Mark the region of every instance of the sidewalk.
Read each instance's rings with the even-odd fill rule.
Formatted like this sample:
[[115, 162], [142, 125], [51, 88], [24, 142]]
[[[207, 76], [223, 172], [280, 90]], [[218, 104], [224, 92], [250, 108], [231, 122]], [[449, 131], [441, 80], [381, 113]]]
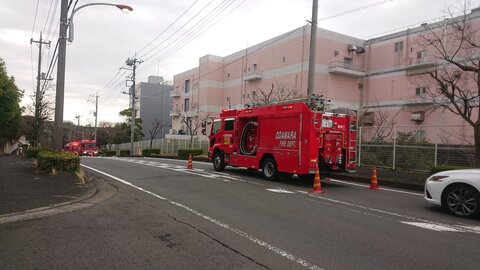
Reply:
[[58, 175], [54, 176], [48, 173], [39, 172], [34, 164], [34, 160], [23, 156], [13, 156], [0, 156], [0, 215], [16, 212], [57, 204], [73, 200], [79, 198], [87, 192], [88, 188], [84, 185], [79, 184], [74, 174], [68, 174]]

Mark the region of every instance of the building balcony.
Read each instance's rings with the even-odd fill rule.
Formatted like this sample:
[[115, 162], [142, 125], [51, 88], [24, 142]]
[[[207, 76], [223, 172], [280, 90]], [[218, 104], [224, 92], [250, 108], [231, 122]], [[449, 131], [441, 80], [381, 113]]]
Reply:
[[169, 116], [173, 117], [177, 117], [180, 116], [180, 112], [172, 111], [171, 110]]
[[406, 69], [407, 75], [413, 75], [420, 74], [428, 72], [434, 67], [438, 64], [435, 58], [431, 56], [424, 56], [426, 57], [409, 59], [408, 66], [407, 64]]
[[173, 98], [175, 98], [180, 97], [180, 93], [177, 91], [171, 91], [170, 93], [170, 97]]
[[262, 72], [261, 72], [254, 70], [255, 71], [244, 72], [243, 79], [245, 81], [252, 81], [262, 79], [263, 75]]
[[362, 66], [356, 65], [351, 64], [339, 61], [337, 61], [329, 63], [329, 72], [335, 74], [344, 75], [354, 77], [364, 77], [366, 74], [364, 69]]

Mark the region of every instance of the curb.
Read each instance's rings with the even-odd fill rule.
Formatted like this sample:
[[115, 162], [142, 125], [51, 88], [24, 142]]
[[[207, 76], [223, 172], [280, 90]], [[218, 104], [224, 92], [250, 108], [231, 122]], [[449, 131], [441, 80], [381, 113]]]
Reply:
[[36, 219], [70, 212], [92, 206], [113, 196], [119, 191], [116, 188], [103, 180], [92, 176], [92, 180], [87, 182], [88, 191], [80, 197], [70, 201], [60, 203], [28, 210], [1, 215], [0, 216], [0, 224], [3, 224], [21, 221]]

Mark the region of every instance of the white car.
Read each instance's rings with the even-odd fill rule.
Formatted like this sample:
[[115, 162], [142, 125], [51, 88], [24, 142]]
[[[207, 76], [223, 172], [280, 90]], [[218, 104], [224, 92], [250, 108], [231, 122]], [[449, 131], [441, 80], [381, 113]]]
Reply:
[[451, 213], [457, 216], [466, 217], [474, 217], [480, 215], [480, 169], [465, 169], [463, 170], [458, 170], [442, 171], [431, 176], [426, 180], [424, 192], [425, 199], [430, 202], [444, 207]]

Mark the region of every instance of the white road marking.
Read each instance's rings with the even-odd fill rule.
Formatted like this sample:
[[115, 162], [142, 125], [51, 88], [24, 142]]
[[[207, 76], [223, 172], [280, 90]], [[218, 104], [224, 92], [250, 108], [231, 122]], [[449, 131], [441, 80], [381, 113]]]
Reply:
[[407, 222], [403, 221], [402, 223], [419, 227], [426, 229], [442, 232], [442, 231], [453, 232], [460, 232], [460, 231], [449, 226], [444, 226], [436, 224], [427, 223], [417, 222]]
[[[480, 234], [480, 232], [474, 229], [463, 227], [456, 225], [450, 225], [423, 219], [401, 214], [373, 208], [365, 206], [355, 204], [347, 202], [320, 196], [310, 194], [307, 196], [314, 198], [330, 202], [344, 205], [349, 206], [353, 208], [356, 208], [382, 214], [410, 220], [420, 223], [433, 224], [442, 227], [447, 227], [460, 232], [468, 232], [476, 234]], [[404, 223], [406, 222], [401, 222]]]
[[[331, 202], [333, 203], [345, 205], [350, 207], [382, 214], [401, 218], [411, 220], [416, 222], [411, 222], [409, 223], [428, 224], [433, 224], [437, 228], [449, 228], [448, 231], [467, 232], [476, 234], [480, 234], [480, 227], [476, 226], [471, 226], [449, 225], [410, 216], [373, 208], [360, 205], [353, 204], [348, 202], [337, 200], [325, 197], [321, 197], [307, 192], [305, 191], [297, 190], [295, 191], [299, 193], [306, 194], [310, 197]], [[226, 173], [221, 173], [217, 172], [208, 174], [200, 174], [194, 173], [190, 170], [182, 169], [182, 170], [171, 168], [173, 167], [177, 167], [176, 165], [172, 165], [166, 164], [158, 163], [156, 164], [168, 165], [165, 169], [170, 169], [187, 173], [189, 173], [209, 178], [226, 177], [230, 175]], [[418, 196], [423, 196], [423, 194], [403, 191], [399, 190], [391, 189], [387, 189], [381, 188], [384, 190]], [[365, 187], [369, 187], [369, 185], [365, 185], [348, 182], [334, 179], [329, 179], [333, 182], [337, 182], [352, 185]], [[239, 181], [263, 186], [262, 184], [244, 180], [236, 179], [233, 181]], [[219, 179], [228, 182], [230, 180], [223, 179]], [[407, 222], [401, 222], [405, 224], [412, 225]], [[118, 160], [127, 161], [124, 159], [120, 159]], [[158, 168], [158, 165], [154, 166]]]
[[240, 236], [249, 240], [254, 243], [267, 249], [281, 256], [306, 268], [313, 270], [319, 270], [324, 269], [311, 263], [286, 251], [271, 244], [245, 232], [219, 220], [215, 219], [196, 210], [180, 203], [173, 201], [131, 183], [127, 181], [112, 175], [89, 166], [84, 165], [82, 164], [81, 166], [106, 176], [122, 183], [126, 185], [146, 193], [169, 203], [185, 210], [214, 224], [232, 232]]
[[476, 231], [480, 233], [480, 226], [472, 226], [464, 225], [460, 225], [460, 227], [464, 228], [464, 229]]
[[267, 188], [266, 190], [277, 193], [282, 193], [293, 194], [294, 192], [279, 188]]
[[244, 180], [235, 176], [230, 175], [226, 173], [216, 172], [208, 172], [202, 169], [187, 169], [186, 167], [177, 165], [161, 163], [153, 162], [148, 162], [144, 161], [140, 162], [134, 159], [121, 159], [116, 157], [110, 159], [116, 159], [122, 161], [134, 163], [143, 165], [147, 166], [151, 166], [170, 170], [192, 174], [204, 177], [206, 178], [217, 179], [221, 180], [225, 182], [231, 182], [230, 180], [248, 183], [257, 185], [261, 184]]
[[[394, 192], [412, 195], [419, 196], [424, 196], [424, 194], [422, 193], [411, 192], [394, 189], [386, 188], [382, 187], [379, 189], [386, 191]], [[339, 180], [330, 178], [330, 180], [328, 181], [335, 182], [349, 185], [363, 187], [368, 188], [370, 185], [354, 183], [346, 181]]]

